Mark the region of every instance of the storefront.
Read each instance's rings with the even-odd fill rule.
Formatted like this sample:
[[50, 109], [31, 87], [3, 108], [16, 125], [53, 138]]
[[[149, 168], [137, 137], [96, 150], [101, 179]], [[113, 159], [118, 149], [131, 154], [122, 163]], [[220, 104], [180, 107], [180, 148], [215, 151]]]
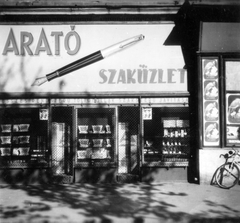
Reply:
[[[239, 40], [234, 36], [239, 36], [239, 3], [224, 3], [214, 6], [206, 1], [183, 1], [178, 5], [167, 1], [167, 5], [140, 1], [139, 6], [134, 3], [103, 4], [95, 2], [79, 5], [68, 3], [34, 3], [29, 7], [4, 3], [1, 12], [0, 72], [1, 76], [0, 87], [0, 164], [1, 182], [16, 183], [56, 182], [60, 183], [83, 182], [152, 182], [175, 181], [210, 183], [215, 169], [221, 161], [218, 155], [229, 150], [233, 144], [239, 145], [237, 109], [232, 104], [239, 101], [238, 86], [233, 80], [237, 80], [239, 71]], [[219, 41], [215, 41], [218, 37], [230, 33]]]
[[[10, 179], [15, 176], [24, 179], [28, 177], [30, 181], [35, 177], [50, 178], [60, 182], [117, 182], [150, 181], [169, 179], [174, 176], [175, 180], [182, 180], [187, 181], [187, 168], [189, 164], [190, 145], [189, 112], [187, 81], [187, 72], [184, 68], [184, 62], [180, 46], [164, 46], [164, 42], [174, 26], [171, 22], [148, 23], [136, 22], [116, 24], [111, 24], [105, 21], [100, 24], [90, 23], [81, 24], [74, 22], [70, 24], [48, 23], [1, 24], [1, 58], [3, 78], [1, 89], [1, 166], [3, 179]], [[39, 78], [45, 78], [44, 83], [38, 84]], [[115, 50], [116, 46], [111, 46], [117, 43], [121, 47]]]

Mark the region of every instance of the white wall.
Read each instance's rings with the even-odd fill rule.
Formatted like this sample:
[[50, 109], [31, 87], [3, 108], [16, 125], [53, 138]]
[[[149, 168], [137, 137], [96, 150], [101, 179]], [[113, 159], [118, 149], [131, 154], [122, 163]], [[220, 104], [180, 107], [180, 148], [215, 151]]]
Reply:
[[227, 153], [229, 150], [225, 149], [221, 149], [219, 148], [217, 149], [203, 149], [199, 151], [199, 162], [200, 180], [200, 184], [210, 184], [214, 174], [216, 170], [219, 166], [225, 162], [223, 155], [220, 159], [220, 155], [223, 154]]

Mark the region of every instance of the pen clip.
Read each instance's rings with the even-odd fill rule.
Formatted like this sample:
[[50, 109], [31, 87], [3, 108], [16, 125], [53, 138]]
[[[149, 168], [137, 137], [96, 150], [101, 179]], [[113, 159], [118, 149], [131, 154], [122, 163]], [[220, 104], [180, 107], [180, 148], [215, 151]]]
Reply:
[[134, 39], [129, 42], [126, 43], [119, 46], [119, 48], [124, 48], [139, 41], [144, 39], [144, 37], [142, 34], [136, 37], [134, 37]]

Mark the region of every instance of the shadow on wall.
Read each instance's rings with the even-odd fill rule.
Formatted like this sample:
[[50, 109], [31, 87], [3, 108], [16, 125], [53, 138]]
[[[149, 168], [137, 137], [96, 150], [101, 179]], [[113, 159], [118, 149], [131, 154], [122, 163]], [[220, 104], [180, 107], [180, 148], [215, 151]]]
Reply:
[[0, 68], [0, 80], [1, 78], [0, 85], [0, 92], [4, 92], [5, 87], [8, 81], [10, 81], [13, 76], [13, 66], [11, 66], [7, 68], [5, 66], [6, 62], [7, 64], [7, 59], [5, 59], [1, 65]]
[[[21, 57], [20, 60], [19, 64], [15, 63], [11, 63], [7, 58], [1, 63], [0, 70], [0, 80], [1, 78], [0, 85], [0, 93], [7, 93], [6, 90], [6, 88], [9, 82], [13, 82], [16, 83], [17, 89], [21, 89], [22, 88], [21, 92], [23, 93], [26, 92], [31, 92], [31, 86], [29, 86], [29, 84], [27, 80], [26, 67], [26, 66], [31, 58], [27, 59], [25, 57]], [[42, 67], [39, 67], [39, 68], [36, 73], [34, 73], [30, 75], [36, 78], [37, 78], [42, 71]], [[20, 76], [20, 79], [15, 80], [16, 76], [17, 77]]]

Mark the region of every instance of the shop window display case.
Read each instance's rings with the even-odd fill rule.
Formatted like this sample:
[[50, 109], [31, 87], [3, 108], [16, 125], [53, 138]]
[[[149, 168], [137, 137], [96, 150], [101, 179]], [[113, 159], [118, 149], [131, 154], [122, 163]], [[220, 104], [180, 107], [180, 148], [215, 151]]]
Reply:
[[184, 166], [188, 165], [189, 155], [190, 149], [189, 145], [190, 137], [189, 125], [188, 114], [188, 108], [182, 107], [158, 107], [153, 108], [143, 108], [143, 114], [146, 113], [145, 109], [148, 109], [148, 117], [145, 117], [143, 121], [144, 143], [143, 155], [145, 164], [153, 165], [168, 166]]
[[48, 132], [48, 123], [41, 115], [41, 111], [44, 109], [34, 108], [2, 108], [0, 111], [0, 152], [1, 166], [13, 167], [20, 166], [43, 166], [48, 165], [48, 161], [49, 153], [47, 144]]
[[77, 144], [76, 161], [77, 165], [83, 166], [100, 165], [106, 165], [114, 162], [115, 158], [115, 120], [115, 108], [78, 108], [77, 111]]

